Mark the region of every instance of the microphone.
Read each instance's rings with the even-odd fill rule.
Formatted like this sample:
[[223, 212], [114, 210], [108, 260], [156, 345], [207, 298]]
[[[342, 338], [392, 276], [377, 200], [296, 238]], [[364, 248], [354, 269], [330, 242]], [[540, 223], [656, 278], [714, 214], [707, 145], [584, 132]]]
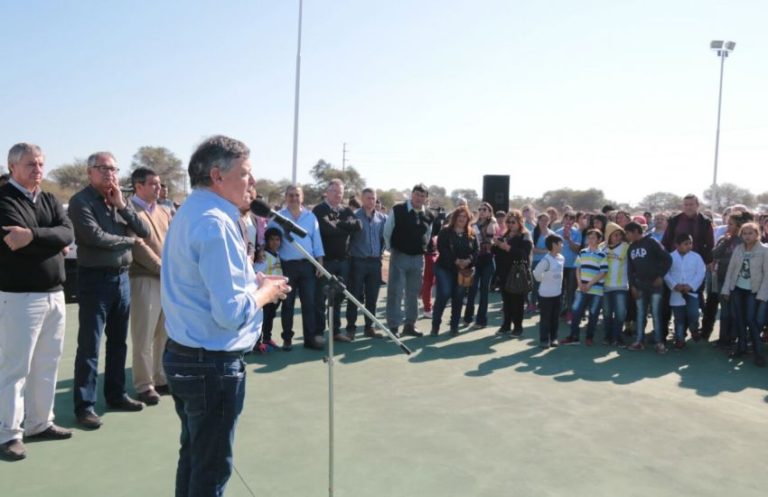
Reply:
[[257, 216], [267, 218], [272, 220], [282, 228], [285, 232], [293, 233], [302, 238], [307, 237], [307, 231], [289, 219], [274, 211], [262, 200], [256, 199], [251, 202], [250, 207], [250, 211]]

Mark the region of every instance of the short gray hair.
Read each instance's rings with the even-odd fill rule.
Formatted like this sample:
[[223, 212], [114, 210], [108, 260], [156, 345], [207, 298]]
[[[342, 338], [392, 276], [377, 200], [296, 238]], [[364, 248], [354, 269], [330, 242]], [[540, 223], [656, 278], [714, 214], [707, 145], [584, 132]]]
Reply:
[[18, 143], [12, 146], [8, 153], [8, 163], [9, 169], [12, 164], [18, 164], [22, 160], [23, 156], [29, 154], [42, 155], [42, 150], [38, 145], [22, 142], [23, 143]]
[[98, 159], [103, 158], [111, 158], [117, 164], [117, 160], [111, 152], [107, 151], [100, 151], [94, 153], [89, 156], [87, 160], [87, 164], [88, 168], [96, 167]]
[[331, 186], [336, 186], [343, 190], [344, 186], [344, 182], [340, 179], [338, 178], [334, 178], [329, 181], [326, 188], [326, 191], [330, 190]]
[[250, 150], [244, 143], [238, 140], [221, 135], [217, 135], [207, 139], [200, 144], [190, 159], [188, 171], [192, 188], [212, 186], [210, 175], [211, 170], [216, 167], [225, 173], [231, 169], [239, 159], [247, 159], [250, 155]]

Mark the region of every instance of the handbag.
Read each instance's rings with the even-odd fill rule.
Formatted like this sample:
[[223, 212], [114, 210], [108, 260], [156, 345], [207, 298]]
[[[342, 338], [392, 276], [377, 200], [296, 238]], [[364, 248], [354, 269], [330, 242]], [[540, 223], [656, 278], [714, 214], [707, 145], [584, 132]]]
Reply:
[[512, 264], [504, 285], [504, 291], [511, 294], [526, 294], [532, 290], [532, 281], [530, 269], [524, 261], [515, 261]]
[[468, 288], [472, 286], [474, 277], [474, 268], [470, 267], [459, 270], [457, 278], [458, 285], [462, 287]]

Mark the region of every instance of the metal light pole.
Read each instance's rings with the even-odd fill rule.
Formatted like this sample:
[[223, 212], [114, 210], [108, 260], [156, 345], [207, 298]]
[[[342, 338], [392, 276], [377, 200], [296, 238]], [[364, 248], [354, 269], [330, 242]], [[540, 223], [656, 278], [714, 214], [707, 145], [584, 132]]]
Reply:
[[731, 41], [713, 40], [710, 44], [710, 48], [716, 51], [720, 61], [720, 72], [719, 87], [717, 121], [716, 136], [714, 166], [713, 182], [712, 186], [713, 198], [712, 207], [714, 211], [718, 211], [719, 207], [718, 203], [719, 199], [717, 181], [720, 129], [722, 95], [724, 64], [725, 57], [728, 57], [729, 53], [735, 49], [736, 42]]
[[293, 149], [292, 170], [292, 184], [297, 184], [297, 161], [298, 139], [298, 128], [299, 106], [300, 84], [301, 54], [302, 15], [303, 7], [303, 0], [299, 0], [298, 34], [298, 40], [296, 60], [295, 100], [294, 113]]

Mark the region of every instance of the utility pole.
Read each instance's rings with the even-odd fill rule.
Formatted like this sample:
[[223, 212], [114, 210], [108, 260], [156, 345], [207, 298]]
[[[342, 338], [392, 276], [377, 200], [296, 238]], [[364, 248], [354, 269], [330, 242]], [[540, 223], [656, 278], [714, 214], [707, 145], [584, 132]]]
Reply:
[[713, 179], [712, 190], [712, 206], [713, 210], [718, 211], [720, 198], [717, 181], [719, 149], [720, 127], [723, 81], [724, 61], [735, 48], [736, 43], [732, 41], [713, 40], [710, 44], [710, 48], [716, 51], [717, 55], [720, 59], [720, 70], [718, 98], [716, 135]]
[[294, 103], [294, 118], [293, 141], [292, 170], [292, 184], [296, 185], [297, 179], [297, 165], [298, 143], [298, 131], [299, 109], [300, 85], [301, 53], [302, 16], [303, 10], [303, 0], [299, 0], [298, 32], [298, 38], [296, 60], [295, 96]]
[[347, 152], [346, 143], [345, 141], [343, 144], [343, 148], [342, 167], [342, 172], [344, 172], [346, 167], [346, 156]]

